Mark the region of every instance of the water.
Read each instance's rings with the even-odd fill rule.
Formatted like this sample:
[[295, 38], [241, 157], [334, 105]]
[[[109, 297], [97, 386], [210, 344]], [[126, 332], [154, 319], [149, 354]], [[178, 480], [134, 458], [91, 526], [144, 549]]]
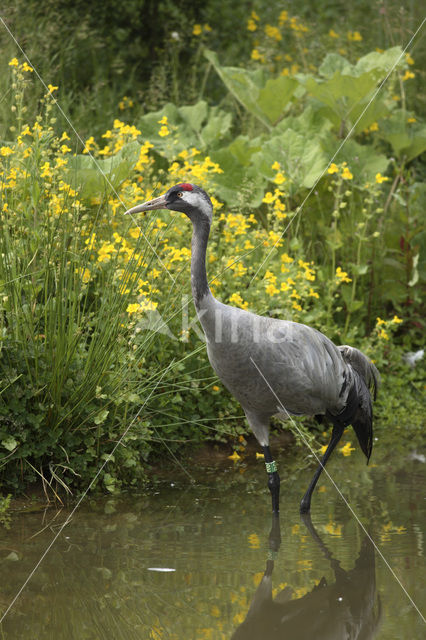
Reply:
[[[297, 507], [313, 469], [295, 470], [295, 463], [280, 456], [282, 483], [281, 508], [281, 546], [276, 535], [269, 539], [271, 526], [270, 501], [262, 463], [236, 467], [229, 461], [212, 469], [197, 466], [197, 483], [190, 483], [186, 475], [174, 473], [146, 494], [84, 501], [40, 565], [2, 623], [0, 638], [7, 640], [117, 640], [190, 640], [243, 639], [264, 640], [283, 639], [414, 639], [424, 637], [425, 623], [328, 480], [320, 481], [312, 506], [312, 524], [301, 522]], [[426, 464], [402, 459], [397, 466], [392, 459], [368, 470], [359, 454], [355, 453], [348, 459], [335, 454], [328, 469], [417, 606], [424, 612], [424, 518], [422, 490]], [[0, 554], [1, 570], [0, 607], [4, 612], [71, 510], [32, 510], [28, 505], [13, 517], [11, 529], [0, 531]]]

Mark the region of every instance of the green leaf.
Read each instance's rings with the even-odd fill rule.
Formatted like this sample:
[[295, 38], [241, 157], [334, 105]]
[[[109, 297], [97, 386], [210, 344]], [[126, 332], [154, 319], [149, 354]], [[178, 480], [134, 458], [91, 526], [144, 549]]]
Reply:
[[287, 105], [291, 99], [298, 85], [297, 79], [283, 76], [279, 76], [276, 78], [267, 80], [265, 86], [260, 90], [257, 102], [258, 106], [272, 124], [276, 123], [282, 116]]
[[[209, 107], [207, 103], [201, 100], [194, 105], [178, 107], [171, 103], [166, 104], [162, 109], [146, 114], [139, 120], [138, 125], [144, 138], [154, 144], [155, 150], [170, 161], [174, 160], [179, 152], [194, 146], [198, 149], [211, 151], [224, 137], [230, 129], [232, 122], [232, 116], [217, 107]], [[167, 118], [169, 135], [160, 137], [159, 132], [161, 128], [160, 121], [165, 117]]]
[[234, 67], [221, 67], [218, 60], [217, 54], [209, 50], [205, 50], [204, 54], [216, 71], [223, 82], [230, 92], [243, 106], [248, 111], [260, 120], [265, 127], [271, 130], [271, 121], [266, 114], [258, 102], [261, 88], [265, 85], [265, 79], [263, 70], [259, 69], [255, 71], [248, 71], [242, 68]]
[[352, 263], [350, 266], [352, 272], [356, 275], [364, 275], [368, 272], [369, 268], [368, 264], [361, 265], [357, 265]]
[[267, 181], [264, 177], [258, 174], [255, 167], [251, 165], [251, 157], [262, 148], [260, 139], [251, 140], [246, 136], [239, 136], [227, 147], [211, 153], [211, 157], [213, 161], [218, 163], [223, 171], [223, 173], [215, 175], [215, 182], [219, 196], [224, 200], [229, 203], [235, 202], [236, 194], [246, 183], [250, 183], [251, 205], [254, 207], [259, 206], [262, 200]]
[[94, 417], [94, 423], [97, 425], [104, 423], [109, 413], [109, 410], [105, 409], [101, 411]]
[[382, 53], [373, 52], [363, 57], [354, 65], [338, 54], [329, 53], [318, 70], [324, 79], [302, 74], [299, 79], [313, 96], [328, 107], [330, 111], [328, 115], [336, 127], [340, 127], [343, 122], [348, 130], [354, 125], [362, 113], [362, 118], [356, 126], [356, 132], [360, 131], [376, 120], [388, 114], [389, 110], [383, 98], [375, 99], [370, 103], [379, 82], [385, 79], [387, 75], [399, 61], [403, 64], [402, 51], [400, 47], [394, 47]]
[[[374, 182], [376, 174], [380, 173], [384, 174], [390, 161], [386, 156], [377, 153], [369, 146], [360, 144], [352, 140], [347, 140], [333, 160], [336, 164], [346, 161], [356, 183]], [[331, 158], [336, 151], [337, 141], [332, 139], [328, 139], [324, 146], [326, 152]]]
[[11, 452], [15, 450], [18, 445], [18, 443], [12, 436], [8, 436], [2, 440], [1, 443], [4, 448]]
[[94, 158], [87, 155], [80, 154], [69, 159], [68, 164], [67, 179], [72, 188], [78, 191], [80, 198], [85, 199], [105, 196], [112, 190], [117, 190], [119, 186], [129, 175], [138, 160], [140, 151], [140, 145], [136, 140], [122, 147], [115, 155], [104, 159]]
[[302, 187], [311, 188], [326, 167], [328, 159], [322, 148], [320, 136], [313, 137], [310, 132], [302, 133], [289, 129], [285, 133], [272, 137], [263, 144], [261, 150], [252, 156], [252, 163], [258, 172], [270, 181], [276, 174], [271, 168], [275, 160], [279, 162], [287, 175], [291, 178], [292, 183], [290, 190], [296, 190]]
[[380, 123], [378, 135], [392, 146], [394, 153], [399, 156], [404, 158], [407, 162], [415, 158], [426, 150], [426, 125], [421, 122], [408, 123], [409, 114], [403, 109], [394, 111], [390, 118]]

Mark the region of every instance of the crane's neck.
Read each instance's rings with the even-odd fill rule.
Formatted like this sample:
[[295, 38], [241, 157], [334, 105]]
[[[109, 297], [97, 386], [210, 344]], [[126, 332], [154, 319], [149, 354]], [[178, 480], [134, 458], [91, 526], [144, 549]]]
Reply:
[[198, 310], [201, 306], [201, 301], [207, 296], [211, 296], [206, 273], [206, 253], [210, 229], [210, 225], [207, 220], [197, 219], [193, 221], [192, 249], [191, 266], [191, 281], [192, 293], [195, 305]]

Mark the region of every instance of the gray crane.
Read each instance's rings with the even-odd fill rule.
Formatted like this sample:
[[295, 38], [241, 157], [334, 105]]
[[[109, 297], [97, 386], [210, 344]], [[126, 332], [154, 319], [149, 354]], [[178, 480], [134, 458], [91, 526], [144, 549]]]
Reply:
[[375, 397], [379, 379], [378, 370], [361, 351], [349, 346], [336, 346], [322, 333], [304, 324], [256, 315], [248, 311], [221, 303], [211, 294], [206, 273], [206, 253], [213, 212], [211, 200], [204, 190], [192, 183], [181, 183], [170, 188], [165, 194], [130, 209], [126, 214], [165, 209], [185, 213], [193, 224], [191, 268], [191, 287], [197, 314], [205, 335], [209, 360], [215, 372], [234, 397], [240, 402], [252, 431], [263, 449], [274, 515], [278, 515], [280, 479], [269, 445], [269, 421], [274, 414], [287, 419], [292, 415], [325, 416], [333, 425], [331, 439], [300, 505], [301, 514], [309, 512], [312, 494], [322, 470], [341, 437], [346, 426], [352, 425], [356, 433], [361, 449], [369, 460], [372, 448], [372, 403], [369, 388], [373, 388]]

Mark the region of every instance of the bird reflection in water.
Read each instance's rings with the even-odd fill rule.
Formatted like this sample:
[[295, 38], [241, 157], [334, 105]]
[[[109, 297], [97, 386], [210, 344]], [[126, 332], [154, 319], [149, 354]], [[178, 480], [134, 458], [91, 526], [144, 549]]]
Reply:
[[234, 632], [231, 640], [370, 640], [374, 638], [378, 630], [381, 614], [380, 598], [376, 592], [375, 563], [375, 555], [374, 548], [368, 536], [364, 536], [359, 554], [352, 570], [344, 570], [333, 556], [318, 534], [313, 525], [309, 515], [304, 515], [302, 520], [314, 541], [321, 550], [334, 572], [335, 582], [329, 585], [325, 577], [309, 592], [297, 599], [292, 599], [292, 588], [286, 587], [273, 598], [272, 593], [272, 575], [274, 568], [274, 558], [281, 542], [278, 518], [274, 519], [269, 541], [270, 552], [263, 577], [256, 591], [245, 620]]

